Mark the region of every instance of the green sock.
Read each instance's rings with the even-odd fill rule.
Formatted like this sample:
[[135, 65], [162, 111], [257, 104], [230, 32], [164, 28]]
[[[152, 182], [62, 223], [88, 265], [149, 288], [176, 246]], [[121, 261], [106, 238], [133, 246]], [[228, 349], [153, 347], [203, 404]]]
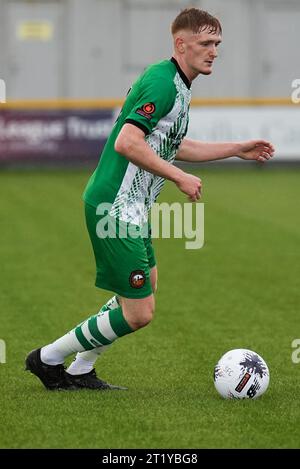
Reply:
[[124, 318], [121, 306], [113, 309], [102, 310], [97, 314], [91, 317], [75, 328], [75, 334], [78, 341], [85, 350], [91, 350], [97, 347], [110, 344], [118, 338], [133, 332], [133, 331]]

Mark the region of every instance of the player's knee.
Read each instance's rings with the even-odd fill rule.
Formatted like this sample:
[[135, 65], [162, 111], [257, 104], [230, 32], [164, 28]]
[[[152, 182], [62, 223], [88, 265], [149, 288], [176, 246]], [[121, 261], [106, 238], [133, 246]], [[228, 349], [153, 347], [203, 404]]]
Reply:
[[142, 328], [146, 326], [152, 321], [154, 314], [154, 305], [150, 304], [143, 307], [143, 308], [139, 313], [135, 315], [135, 317], [131, 319], [132, 325], [135, 330], [138, 329]]
[[154, 295], [149, 296], [149, 297], [141, 299], [132, 299], [120, 298], [121, 305], [123, 312], [124, 318], [128, 323], [130, 327], [134, 330], [144, 327], [152, 321], [155, 307], [155, 302]]

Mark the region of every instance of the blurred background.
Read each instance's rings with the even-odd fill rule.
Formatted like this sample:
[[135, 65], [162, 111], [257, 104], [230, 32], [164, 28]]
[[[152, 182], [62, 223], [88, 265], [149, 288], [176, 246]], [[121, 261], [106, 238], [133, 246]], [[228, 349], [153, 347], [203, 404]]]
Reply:
[[90, 163], [98, 158], [123, 99], [132, 83], [148, 64], [171, 57], [172, 51], [170, 24], [181, 9], [190, 6], [205, 9], [220, 19], [223, 29], [223, 40], [212, 76], [200, 76], [193, 84], [193, 105], [191, 114], [190, 135], [195, 138], [210, 140], [230, 140], [262, 137], [273, 141], [277, 148], [277, 157], [286, 161], [298, 160], [300, 151], [300, 106], [291, 101], [292, 91], [300, 102], [300, 80], [296, 81], [300, 76], [298, 29], [300, 22], [300, 2], [295, 0], [196, 0], [17, 0], [0, 0], [0, 78], [6, 82], [6, 104], [0, 104], [0, 161], [4, 164], [34, 162]]

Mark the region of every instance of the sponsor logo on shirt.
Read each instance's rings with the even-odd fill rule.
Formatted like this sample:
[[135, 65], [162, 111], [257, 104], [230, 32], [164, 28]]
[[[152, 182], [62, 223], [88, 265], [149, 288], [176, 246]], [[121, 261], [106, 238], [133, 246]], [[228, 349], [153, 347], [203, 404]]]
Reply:
[[148, 102], [141, 107], [136, 110], [136, 113], [143, 116], [148, 119], [150, 120], [152, 118], [152, 114], [154, 113], [156, 108], [153, 102]]

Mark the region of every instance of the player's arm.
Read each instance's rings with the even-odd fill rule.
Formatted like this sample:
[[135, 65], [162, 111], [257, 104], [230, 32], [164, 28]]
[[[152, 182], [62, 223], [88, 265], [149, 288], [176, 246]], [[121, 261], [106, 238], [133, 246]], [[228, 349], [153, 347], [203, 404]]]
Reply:
[[239, 157], [246, 160], [256, 160], [262, 162], [269, 160], [274, 155], [274, 148], [272, 144], [264, 140], [254, 140], [242, 142], [205, 142], [184, 138], [181, 144], [176, 155], [176, 159], [181, 161], [196, 162], [214, 161], [231, 157]]
[[132, 124], [126, 123], [122, 128], [115, 142], [115, 150], [120, 154], [127, 158], [131, 163], [149, 172], [174, 182], [181, 191], [188, 195], [191, 201], [195, 201], [200, 198], [201, 192], [201, 180], [197, 177], [187, 173], [160, 158], [153, 150], [145, 140], [145, 136], [144, 131]]

